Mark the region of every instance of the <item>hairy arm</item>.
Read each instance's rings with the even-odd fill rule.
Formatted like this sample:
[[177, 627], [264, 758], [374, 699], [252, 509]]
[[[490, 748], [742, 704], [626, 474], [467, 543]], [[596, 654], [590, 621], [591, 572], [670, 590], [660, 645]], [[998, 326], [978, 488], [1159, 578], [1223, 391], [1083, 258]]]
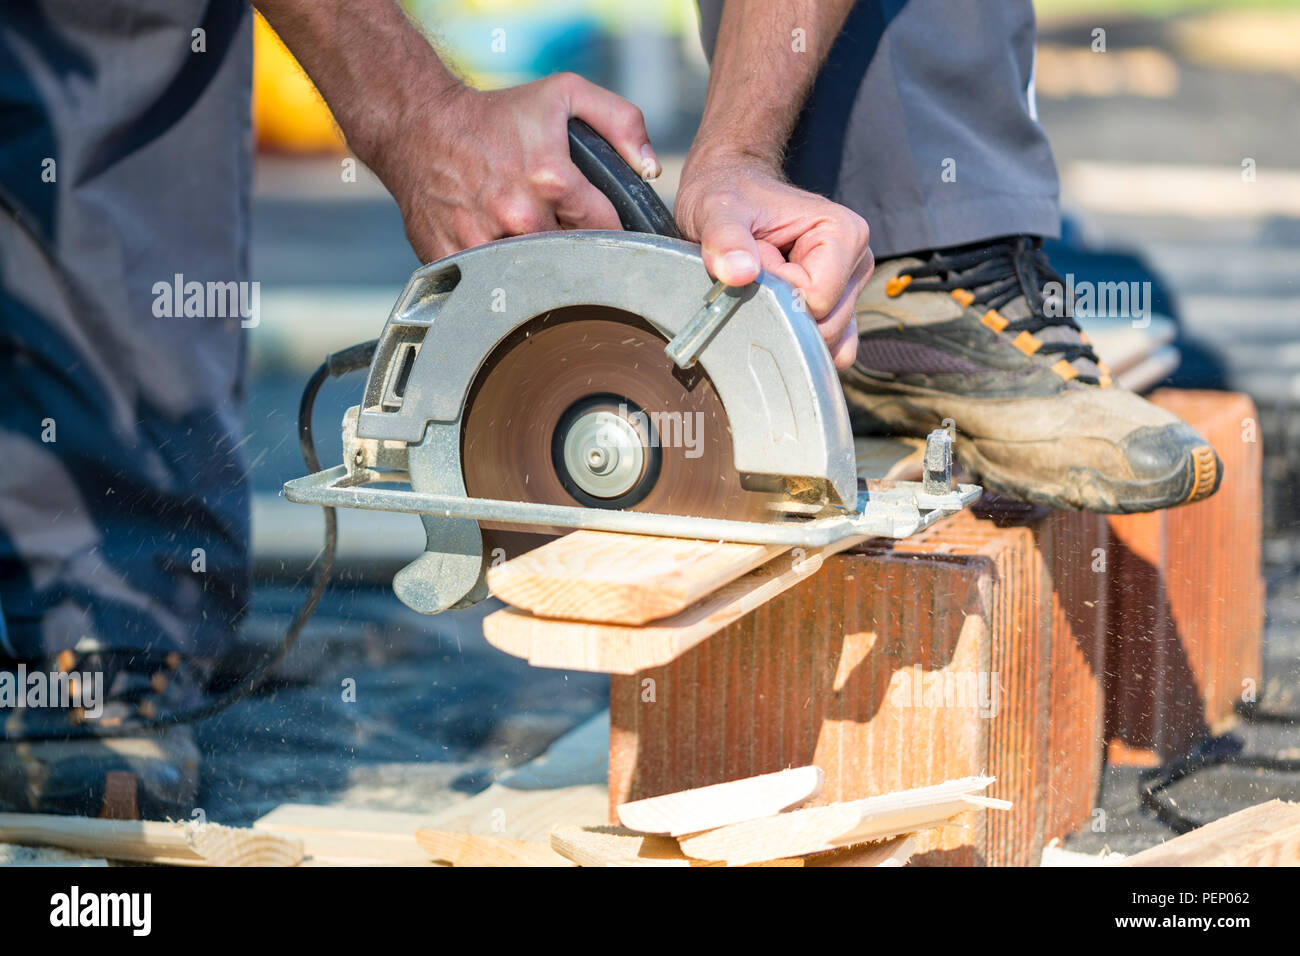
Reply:
[[786, 279], [803, 292], [805, 302], [840, 368], [852, 363], [857, 344], [852, 308], [873, 267], [867, 224], [851, 210], [786, 183], [781, 172], [784, 148], [818, 71], [846, 19], [853, 0], [727, 0], [713, 59], [703, 119], [685, 165], [676, 207], [679, 224], [687, 235], [701, 242], [707, 267], [714, 276], [736, 286], [755, 279], [761, 268]]
[[253, 0], [322, 93], [356, 155], [376, 172], [400, 205], [410, 243], [424, 262], [500, 237], [561, 228], [620, 228], [613, 206], [581, 174], [569, 159], [567, 121], [572, 115], [583, 119], [607, 139], [628, 163], [645, 174], [656, 175], [659, 167], [637, 107], [573, 74], [561, 74], [507, 90], [479, 91], [465, 85], [442, 61], [434, 48], [393, 0]]

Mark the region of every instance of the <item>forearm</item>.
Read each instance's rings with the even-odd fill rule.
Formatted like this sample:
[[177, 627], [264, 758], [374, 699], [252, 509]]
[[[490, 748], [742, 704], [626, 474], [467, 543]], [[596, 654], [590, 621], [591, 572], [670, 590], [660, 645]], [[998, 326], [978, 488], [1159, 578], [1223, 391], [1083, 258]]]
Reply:
[[574, 74], [559, 74], [505, 90], [477, 91], [461, 83], [394, 0], [253, 0], [316, 84], [357, 156], [376, 173], [398, 203], [411, 247], [424, 262], [503, 237], [557, 229], [617, 229], [620, 221], [610, 201], [582, 176], [569, 155], [568, 122], [572, 116], [591, 124], [634, 168], [658, 169], [640, 112], [634, 105]]
[[774, 169], [779, 168], [785, 146], [818, 71], [853, 5], [851, 0], [730, 0], [725, 5], [713, 56], [705, 110], [692, 150], [696, 155], [716, 150], [749, 156]]
[[395, 126], [416, 110], [428, 109], [465, 88], [458, 78], [444, 65], [431, 45], [394, 0], [253, 0], [255, 5], [289, 48], [324, 97], [355, 153], [371, 166], [382, 158], [378, 154]]
[[800, 293], [838, 368], [848, 367], [857, 351], [853, 304], [872, 271], [868, 226], [856, 213], [825, 198], [793, 187], [782, 177], [783, 153], [803, 103], [851, 8], [854, 0], [727, 0], [714, 53], [704, 115], [684, 167], [673, 211], [684, 236], [699, 241], [709, 274], [731, 286], [745, 285], [766, 272], [791, 283]]

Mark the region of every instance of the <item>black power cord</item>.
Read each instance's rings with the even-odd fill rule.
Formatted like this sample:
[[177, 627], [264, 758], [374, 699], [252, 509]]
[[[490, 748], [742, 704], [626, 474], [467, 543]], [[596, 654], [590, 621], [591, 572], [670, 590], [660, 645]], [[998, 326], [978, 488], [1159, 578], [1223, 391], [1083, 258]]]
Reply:
[[[1239, 746], [1225, 746], [1225, 738], [1215, 738], [1204, 742], [1190, 753], [1167, 763], [1139, 783], [1138, 789], [1142, 805], [1153, 811], [1158, 819], [1177, 834], [1189, 832], [1211, 822], [1197, 820], [1182, 813], [1163, 792], [1179, 781], [1203, 770], [1218, 766], [1229, 766], [1289, 773], [1300, 773], [1300, 759], [1290, 759], [1264, 754], [1242, 754]], [[1254, 723], [1300, 724], [1300, 714], [1262, 711], [1256, 704], [1238, 706], [1237, 711], [1244, 720]]]
[[[0, 742], [112, 738], [140, 734], [174, 725], [199, 721], [211, 717], [250, 695], [260, 686], [290, 651], [317, 608], [328, 585], [334, 566], [337, 541], [337, 516], [334, 507], [322, 506], [325, 528], [323, 549], [313, 562], [315, 572], [310, 590], [287, 629], [280, 645], [265, 661], [233, 688], [202, 705], [153, 718], [133, 718], [112, 726], [86, 722], [52, 731], [10, 733], [0, 721]], [[370, 366], [379, 342], [376, 338], [329, 355], [308, 381], [302, 394], [298, 415], [298, 434], [301, 453], [310, 474], [320, 471], [321, 467], [315, 448], [312, 425], [312, 414], [318, 393], [325, 381]]]

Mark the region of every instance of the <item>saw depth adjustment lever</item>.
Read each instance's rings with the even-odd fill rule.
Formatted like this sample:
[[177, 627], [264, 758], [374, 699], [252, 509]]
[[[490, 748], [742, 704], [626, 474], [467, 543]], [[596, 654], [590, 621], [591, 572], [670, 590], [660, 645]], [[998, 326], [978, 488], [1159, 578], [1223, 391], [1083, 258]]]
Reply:
[[691, 368], [707, 343], [743, 300], [746, 287], [732, 287], [718, 280], [705, 296], [705, 304], [665, 347], [665, 353], [683, 370]]
[[[568, 125], [571, 159], [583, 174], [611, 201], [625, 230], [680, 238], [672, 215], [654, 190], [630, 167], [607, 141], [581, 119], [571, 118]], [[731, 287], [719, 281], [706, 294], [703, 306], [668, 344], [665, 351], [677, 366], [685, 370], [693, 366], [707, 343], [743, 300], [744, 287]]]

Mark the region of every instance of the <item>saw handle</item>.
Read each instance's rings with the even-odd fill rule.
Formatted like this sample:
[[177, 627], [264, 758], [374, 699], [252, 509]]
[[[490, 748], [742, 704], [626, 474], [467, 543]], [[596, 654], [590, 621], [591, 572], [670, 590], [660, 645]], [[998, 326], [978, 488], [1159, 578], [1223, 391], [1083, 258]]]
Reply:
[[[681, 238], [672, 215], [654, 190], [630, 167], [607, 141], [581, 119], [571, 118], [568, 125], [571, 158], [580, 171], [611, 201], [625, 230]], [[700, 354], [743, 299], [743, 288], [729, 287], [719, 280], [711, 288], [699, 310], [665, 347], [666, 353], [678, 367], [689, 370], [696, 362]]]
[[569, 142], [571, 159], [583, 174], [612, 203], [624, 230], [680, 238], [671, 213], [656, 193], [601, 135], [580, 119], [571, 118], [568, 124]]

